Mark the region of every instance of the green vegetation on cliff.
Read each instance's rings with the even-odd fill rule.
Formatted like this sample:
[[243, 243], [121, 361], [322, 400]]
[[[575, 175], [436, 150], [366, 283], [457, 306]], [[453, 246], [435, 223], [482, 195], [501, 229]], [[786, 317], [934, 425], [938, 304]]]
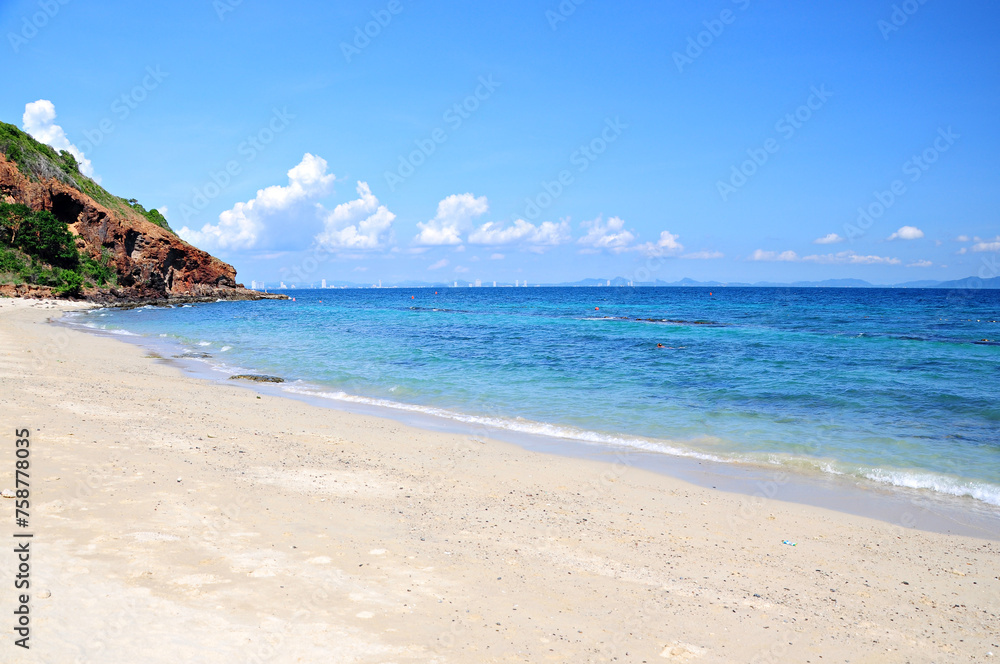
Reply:
[[21, 204], [0, 203], [0, 282], [27, 283], [53, 287], [57, 295], [78, 296], [84, 286], [103, 286], [115, 283], [115, 273], [110, 267], [110, 255], [104, 255], [99, 262], [79, 253], [73, 236], [66, 225], [48, 211], [35, 211]]
[[147, 210], [134, 199], [126, 199], [112, 195], [95, 182], [79, 172], [78, 164], [73, 155], [64, 150], [58, 153], [48, 145], [38, 142], [28, 134], [13, 125], [0, 122], [0, 153], [4, 154], [8, 160], [15, 162], [22, 174], [34, 181], [54, 178], [86, 194], [105, 207], [123, 213], [130, 211], [137, 212], [151, 222], [172, 232], [165, 218], [156, 210]]

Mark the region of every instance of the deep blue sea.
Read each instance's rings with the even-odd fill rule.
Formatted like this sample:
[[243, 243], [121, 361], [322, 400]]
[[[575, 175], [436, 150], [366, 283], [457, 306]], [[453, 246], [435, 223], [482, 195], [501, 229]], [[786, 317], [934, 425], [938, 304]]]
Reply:
[[416, 411], [518, 431], [712, 460], [792, 467], [802, 472], [844, 474], [887, 484], [962, 496], [1000, 507], [1000, 338], [1000, 290], [689, 288], [450, 288], [287, 291], [296, 301], [225, 302], [169, 308], [94, 311], [78, 315], [76, 321], [94, 327], [175, 342], [227, 371], [275, 374], [286, 378], [284, 389], [329, 399]]

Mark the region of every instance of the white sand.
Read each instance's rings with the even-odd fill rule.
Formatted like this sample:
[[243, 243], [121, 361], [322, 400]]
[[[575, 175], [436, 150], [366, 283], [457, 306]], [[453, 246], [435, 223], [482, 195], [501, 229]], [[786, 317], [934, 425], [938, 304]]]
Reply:
[[921, 532], [824, 509], [726, 494], [632, 468], [536, 454], [504, 443], [414, 429], [389, 420], [350, 414], [191, 378], [131, 345], [44, 323], [57, 306], [0, 299], [0, 489], [13, 488], [14, 428], [31, 428], [32, 650], [13, 646], [14, 500], [3, 499], [0, 556], [0, 662], [815, 662], [917, 662], [996, 661], [1000, 655], [1000, 547], [996, 542]]

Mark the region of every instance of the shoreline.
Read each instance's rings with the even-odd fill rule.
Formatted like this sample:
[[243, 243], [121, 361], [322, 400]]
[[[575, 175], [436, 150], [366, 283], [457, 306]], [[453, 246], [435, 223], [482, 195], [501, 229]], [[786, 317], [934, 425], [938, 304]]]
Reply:
[[[637, 467], [709, 489], [717, 489], [756, 500], [766, 498], [827, 509], [883, 521], [893, 525], [939, 533], [980, 537], [1000, 541], [1000, 507], [966, 495], [958, 496], [932, 490], [882, 483], [860, 476], [761, 463], [742, 459], [713, 458], [709, 453], [677, 449], [676, 453], [650, 451], [630, 446], [506, 428], [476, 421], [481, 418], [412, 405], [350, 395], [343, 399], [332, 397], [319, 385], [304, 386], [236, 383], [240, 387], [280, 398], [297, 400], [322, 408], [386, 419], [425, 430], [499, 440], [532, 451], [564, 458], [586, 459], [612, 464], [617, 467]], [[51, 323], [131, 344], [152, 352], [169, 354], [156, 360], [177, 367], [190, 376], [216, 384], [225, 384], [231, 372], [255, 372], [255, 367], [230, 367], [225, 370], [205, 359], [170, 354], [186, 350], [179, 341], [109, 331], [66, 322], [64, 318]], [[674, 447], [674, 441], [657, 441]]]
[[[270, 661], [281, 662], [684, 661], [933, 661], [988, 658], [1000, 632], [1000, 545], [990, 540], [922, 531], [802, 504], [742, 497], [639, 468], [533, 452], [500, 440], [424, 430], [387, 419], [326, 408], [233, 385], [209, 383], [146, 356], [138, 346], [44, 322], [56, 306], [1, 302], [0, 311], [0, 403], [5, 427], [31, 426], [37, 586], [52, 593], [32, 597], [32, 653], [2, 652], [11, 661]], [[2, 464], [0, 484], [12, 482], [12, 464]], [[3, 609], [13, 610], [11, 592], [0, 594]], [[12, 567], [0, 563], [5, 585]]]

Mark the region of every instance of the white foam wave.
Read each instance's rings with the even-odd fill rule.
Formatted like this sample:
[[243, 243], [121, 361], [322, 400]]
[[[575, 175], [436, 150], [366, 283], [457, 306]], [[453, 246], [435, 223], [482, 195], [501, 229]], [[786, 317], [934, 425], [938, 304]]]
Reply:
[[934, 473], [898, 470], [888, 470], [879, 468], [862, 473], [865, 478], [884, 484], [914, 489], [924, 489], [948, 495], [963, 497], [970, 497], [985, 503], [996, 506], [1000, 506], [1000, 486], [993, 485], [985, 482], [962, 480]]
[[121, 336], [127, 336], [136, 337], [143, 336], [138, 334], [133, 333], [126, 330], [118, 329], [108, 329], [106, 327], [101, 328], [105, 333]]
[[592, 444], [624, 447], [722, 463], [731, 463], [735, 460], [700, 452], [645, 438], [605, 434], [571, 427], [512, 418], [469, 415], [436, 407], [402, 403], [383, 399], [352, 395], [341, 391], [333, 392], [317, 390], [301, 385], [293, 384], [282, 388], [286, 391], [303, 395], [422, 414], [470, 424], [474, 424], [528, 434], [565, 439]]

